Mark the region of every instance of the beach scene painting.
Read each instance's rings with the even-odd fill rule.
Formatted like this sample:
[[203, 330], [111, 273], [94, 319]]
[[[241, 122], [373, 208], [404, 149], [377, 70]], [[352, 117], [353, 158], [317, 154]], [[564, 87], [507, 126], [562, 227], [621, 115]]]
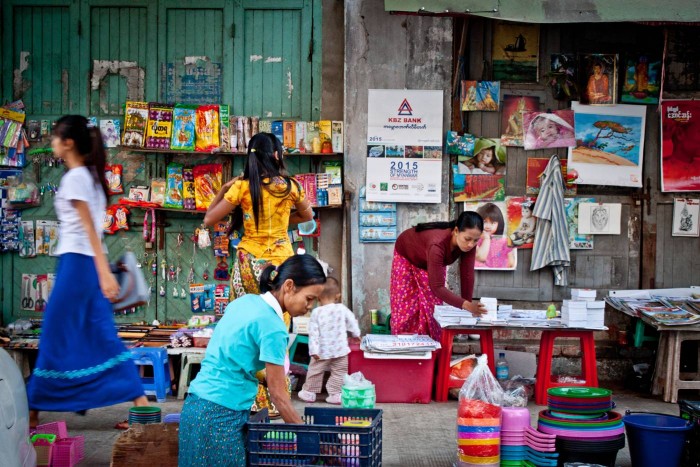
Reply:
[[642, 164], [646, 108], [632, 105], [617, 105], [613, 107], [592, 107], [572, 102], [576, 147], [570, 148], [568, 160], [569, 173], [574, 179], [576, 184], [638, 187], [642, 187]]

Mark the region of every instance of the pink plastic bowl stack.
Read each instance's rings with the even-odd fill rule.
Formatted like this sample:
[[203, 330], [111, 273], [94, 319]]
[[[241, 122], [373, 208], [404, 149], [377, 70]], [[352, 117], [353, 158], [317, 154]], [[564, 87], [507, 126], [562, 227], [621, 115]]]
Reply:
[[526, 429], [530, 428], [530, 414], [528, 408], [518, 407], [503, 407], [501, 417], [501, 465], [512, 467], [525, 465], [526, 455], [526, 446], [525, 433]]

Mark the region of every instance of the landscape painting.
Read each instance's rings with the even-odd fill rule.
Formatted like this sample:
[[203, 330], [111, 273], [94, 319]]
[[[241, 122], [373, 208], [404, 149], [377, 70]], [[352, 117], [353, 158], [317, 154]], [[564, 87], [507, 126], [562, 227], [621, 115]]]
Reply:
[[530, 24], [503, 22], [498, 22], [494, 27], [492, 59], [493, 79], [511, 82], [538, 82], [539, 45], [539, 37], [540, 29], [538, 24]]
[[644, 135], [646, 108], [642, 106], [622, 105], [611, 107], [594, 107], [583, 105], [577, 102], [572, 102], [576, 143], [575, 147], [569, 149], [568, 165], [569, 175], [574, 177], [576, 184], [638, 187], [642, 187], [642, 168]]

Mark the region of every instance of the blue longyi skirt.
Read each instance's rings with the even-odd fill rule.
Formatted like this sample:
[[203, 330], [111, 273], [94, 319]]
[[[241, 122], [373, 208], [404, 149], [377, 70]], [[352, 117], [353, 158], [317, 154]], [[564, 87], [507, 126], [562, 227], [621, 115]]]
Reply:
[[111, 303], [102, 295], [93, 257], [68, 252], [60, 257], [53, 289], [44, 312], [38, 358], [27, 391], [30, 409], [45, 411], [81, 411], [134, 400], [145, 393], [136, 367], [129, 352], [116, 334]]

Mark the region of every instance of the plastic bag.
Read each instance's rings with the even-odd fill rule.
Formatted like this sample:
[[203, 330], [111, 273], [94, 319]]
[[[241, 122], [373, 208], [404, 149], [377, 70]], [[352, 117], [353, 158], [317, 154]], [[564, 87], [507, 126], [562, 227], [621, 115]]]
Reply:
[[471, 374], [475, 366], [476, 366], [477, 358], [474, 354], [460, 359], [451, 365], [449, 377], [450, 381], [465, 381]]
[[[489, 408], [489, 412], [497, 412], [496, 416], [500, 416], [500, 409], [503, 399], [503, 390], [489, 368], [486, 355], [482, 355], [477, 358], [477, 362], [476, 366], [465, 382], [460, 391], [459, 396], [460, 417], [487, 418], [493, 415], [484, 416], [472, 410], [466, 401], [477, 401], [482, 402], [488, 405], [497, 406], [497, 410]], [[482, 404], [473, 404], [474, 407], [487, 407]], [[464, 405], [464, 414], [462, 413]]]
[[503, 390], [489, 368], [486, 355], [481, 355], [477, 360], [476, 366], [466, 380], [459, 393], [459, 403], [457, 425], [458, 460], [463, 463], [474, 464], [497, 464], [501, 461], [499, 455], [501, 406], [503, 399]]
[[517, 375], [511, 379], [501, 383], [504, 391], [503, 407], [527, 407], [529, 396], [528, 387], [528, 380], [519, 375]]
[[374, 385], [371, 381], [367, 380], [362, 373], [359, 371], [352, 374], [348, 374], [344, 375], [344, 383], [343, 387], [350, 389], [367, 389], [373, 387]]

